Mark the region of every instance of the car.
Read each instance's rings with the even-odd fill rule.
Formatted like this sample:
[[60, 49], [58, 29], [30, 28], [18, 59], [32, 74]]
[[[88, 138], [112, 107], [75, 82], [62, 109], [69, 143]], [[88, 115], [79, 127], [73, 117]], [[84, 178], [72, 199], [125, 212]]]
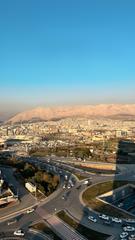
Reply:
[[116, 223], [122, 223], [122, 220], [118, 218], [114, 217], [112, 217], [112, 221]]
[[96, 223], [97, 221], [97, 219], [96, 218], [92, 216], [88, 216], [88, 219], [91, 221]]
[[65, 174], [65, 180], [69, 179], [68, 178], [67, 174], [66, 176]]
[[27, 210], [27, 214], [34, 212], [34, 208], [29, 209]]
[[135, 219], [125, 219], [125, 222], [130, 223], [135, 223]]
[[100, 218], [104, 220], [109, 220], [109, 216], [108, 216], [104, 214], [100, 214], [99, 217]]
[[17, 236], [24, 236], [24, 232], [20, 229], [15, 231], [14, 230], [14, 235]]
[[86, 180], [82, 183], [85, 184], [83, 185], [88, 184], [89, 181], [87, 180]]
[[123, 239], [127, 237], [128, 235], [128, 233], [127, 232], [123, 232], [120, 234], [120, 238]]
[[135, 234], [131, 234], [128, 239], [131, 240], [135, 240]]
[[128, 232], [133, 231], [135, 231], [135, 228], [132, 226], [127, 226], [123, 227], [123, 230]]

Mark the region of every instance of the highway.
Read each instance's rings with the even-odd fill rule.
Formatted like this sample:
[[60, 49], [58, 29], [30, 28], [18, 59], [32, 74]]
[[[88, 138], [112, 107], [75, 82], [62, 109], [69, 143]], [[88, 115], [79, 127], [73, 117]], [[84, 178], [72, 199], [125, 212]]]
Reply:
[[70, 227], [65, 223], [57, 217], [54, 215], [52, 215], [48, 212], [42, 207], [39, 207], [37, 210], [38, 214], [48, 223], [55, 232], [57, 232], [60, 237], [62, 237], [63, 240], [74, 240], [72, 239], [79, 240], [85, 240], [85, 238], [83, 237], [73, 229]]
[[[73, 230], [54, 215], [57, 212], [64, 209], [80, 223], [88, 228], [104, 233], [114, 235], [116, 239], [119, 239], [119, 236], [122, 231], [122, 224], [113, 223], [109, 226], [105, 225], [103, 220], [98, 218], [98, 214], [90, 209], [88, 210], [81, 201], [80, 197], [81, 193], [87, 186], [83, 184], [83, 180], [78, 182], [74, 175], [75, 182], [75, 186], [69, 189], [63, 189], [63, 179], [62, 181], [59, 187], [55, 192], [42, 202], [37, 202], [35, 198], [23, 187], [16, 180], [13, 175], [13, 170], [9, 168], [3, 168], [2, 170], [6, 178], [17, 188], [19, 188], [19, 192], [21, 200], [20, 204], [16, 206], [5, 209], [0, 209], [0, 221], [1, 219], [0, 228], [0, 232], [7, 231], [14, 232], [15, 230], [20, 228], [24, 230], [27, 234], [29, 226], [33, 223], [44, 219], [53, 229], [55, 225], [55, 230], [59, 235], [68, 236], [68, 239], [85, 239], [81, 236], [77, 234], [77, 232]], [[131, 175], [130, 172], [125, 172], [122, 174], [105, 176], [105, 175], [88, 174], [86, 175], [92, 179], [92, 185], [97, 183], [106, 181], [111, 180], [122, 180], [129, 179], [134, 181], [134, 175]], [[42, 158], [41, 161], [30, 158], [24, 160], [35, 164], [38, 162], [40, 167], [44, 167], [49, 169], [53, 166], [46, 162]], [[62, 171], [61, 177], [66, 174], [68, 175], [72, 175], [68, 172], [59, 165], [57, 167], [55, 163], [55, 169], [52, 170], [57, 172]], [[14, 217], [17, 216], [18, 220], [15, 224], [8, 226], [8, 220], [13, 216], [9, 214], [14, 214]], [[34, 213], [28, 214], [26, 212], [27, 207], [32, 207], [33, 205], [37, 207]], [[88, 219], [88, 214], [97, 218], [98, 219], [97, 223], [90, 222]], [[65, 199], [63, 199], [63, 194], [67, 194], [69, 196]], [[81, 188], [77, 189], [78, 185]], [[2, 219], [3, 216], [6, 219]], [[7, 221], [3, 221], [7, 219]]]
[[[70, 215], [76, 218], [78, 222], [93, 230], [97, 231], [97, 230], [109, 235], [112, 234], [114, 234], [114, 226], [113, 227], [109, 227], [104, 225], [103, 222], [103, 220], [100, 220], [98, 224], [96, 223], [90, 223], [87, 216], [86, 215], [85, 211], [86, 209], [82, 203], [80, 201], [79, 196], [82, 190], [86, 188], [87, 187], [83, 185], [81, 189], [79, 190], [76, 189], [76, 188], [80, 183], [70, 190], [65, 190], [65, 192], [69, 192], [67, 200], [63, 200], [62, 198], [62, 194], [59, 194], [58, 196], [47, 203], [43, 205], [41, 211], [39, 206], [39, 208], [37, 208], [36, 212], [40, 210], [41, 214], [42, 212], [42, 217], [47, 218], [48, 215], [48, 219], [54, 212], [57, 212], [63, 209], [67, 210]], [[119, 233], [119, 225], [116, 225], [115, 227], [117, 228], [115, 234]], [[95, 216], [95, 214], [93, 211], [89, 211], [89, 214]], [[44, 212], [43, 210], [44, 208]]]
[[9, 232], [4, 233], [6, 232], [1, 232], [0, 235], [0, 240], [29, 240], [27, 239], [32, 240], [52, 240], [52, 239], [45, 235], [39, 232], [35, 231], [28, 231], [27, 234], [26, 232], [24, 237], [20, 236], [22, 237], [17, 236], [13, 236], [13, 235], [12, 231], [7, 231]]
[[13, 174], [13, 172], [12, 168], [3, 168], [5, 167], [1, 168], [2, 174], [3, 174], [6, 181], [10, 183], [10, 185], [14, 186], [14, 190], [15, 188], [16, 192], [18, 188], [18, 193], [20, 201], [19, 201], [15, 204], [12, 207], [12, 205], [6, 208], [0, 209], [0, 216], [1, 220], [3, 216], [3, 218], [6, 216], [11, 215], [18, 212], [23, 211], [28, 208], [37, 204], [37, 202], [33, 195], [27, 191], [25, 187], [22, 186], [16, 179]]

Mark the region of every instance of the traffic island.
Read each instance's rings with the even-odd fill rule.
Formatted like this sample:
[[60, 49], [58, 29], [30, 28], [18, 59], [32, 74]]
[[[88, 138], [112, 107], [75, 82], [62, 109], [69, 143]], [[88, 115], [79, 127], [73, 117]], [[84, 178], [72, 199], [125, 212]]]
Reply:
[[[90, 208], [95, 211], [115, 217], [124, 218], [133, 218], [131, 215], [125, 212], [124, 212], [120, 209], [116, 208], [116, 207], [111, 205], [106, 202], [101, 200], [99, 197], [100, 196], [108, 192], [113, 191], [115, 190], [113, 189], [119, 188], [127, 184], [127, 182], [125, 181], [107, 181], [109, 182], [104, 182], [92, 185], [81, 193], [81, 200], [84, 205]], [[128, 182], [129, 184], [129, 181]]]

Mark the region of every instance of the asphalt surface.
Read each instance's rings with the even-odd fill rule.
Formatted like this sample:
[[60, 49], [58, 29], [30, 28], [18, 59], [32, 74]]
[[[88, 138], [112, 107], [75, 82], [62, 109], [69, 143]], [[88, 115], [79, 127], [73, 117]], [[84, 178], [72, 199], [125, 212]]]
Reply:
[[[29, 226], [33, 223], [42, 219], [45, 219], [51, 225], [56, 227], [55, 231], [59, 232], [59, 234], [63, 234], [64, 237], [66, 233], [67, 234], [71, 234], [71, 238], [72, 240], [76, 237], [75, 239], [82, 239], [78, 237], [75, 231], [76, 236], [72, 236], [73, 231], [69, 227], [62, 223], [60, 219], [57, 218], [53, 215], [58, 211], [64, 209], [82, 224], [87, 227], [96, 231], [108, 234], [114, 235], [116, 239], [120, 239], [119, 236], [122, 231], [122, 224], [114, 223], [110, 226], [106, 226], [103, 220], [98, 218], [98, 214], [93, 211], [89, 210], [88, 214], [97, 218], [97, 223], [90, 222], [88, 219], [88, 215], [86, 215], [86, 208], [81, 202], [79, 197], [81, 192], [86, 188], [82, 181], [75, 181], [75, 186], [70, 189], [63, 189], [64, 182], [62, 182], [58, 190], [49, 197], [40, 203], [39, 202], [36, 211], [30, 214], [27, 214], [25, 209], [32, 206], [37, 203], [34, 197], [14, 178], [12, 169], [4, 169], [3, 167], [2, 171], [6, 178], [14, 185], [16, 189], [19, 189], [19, 193], [21, 201], [17, 206], [13, 206], [6, 209], [0, 209], [0, 217], [1, 221], [0, 226], [0, 232], [7, 231], [13, 232], [17, 229], [23, 229], [27, 234]], [[135, 180], [135, 176], [129, 172], [124, 171], [123, 174], [119, 174], [114, 176], [110, 175], [109, 176], [86, 173], [87, 177], [91, 177], [92, 184], [94, 184], [105, 181], [112, 180]], [[43, 159], [33, 160], [30, 158], [25, 159], [25, 160], [35, 164], [35, 163], [40, 165], [40, 167], [50, 170], [52, 167], [52, 165]], [[16, 223], [8, 226], [8, 222], [11, 217], [9, 214], [14, 213], [15, 216], [19, 215]], [[53, 168], [53, 171], [56, 172], [60, 171], [60, 164], [56, 165], [55, 163], [55, 168]], [[66, 171], [64, 165], [64, 169], [61, 175], [66, 175], [64, 174], [70, 175], [70, 173]], [[2, 222], [1, 217], [3, 217], [7, 215], [8, 221]], [[76, 188], [80, 185], [80, 189]], [[23, 210], [23, 214], [21, 214], [21, 210]], [[63, 200], [63, 195], [66, 196]], [[33, 237], [28, 239], [34, 239]]]
[[18, 192], [20, 201], [19, 201], [13, 205], [9, 205], [8, 207], [1, 209], [0, 210], [0, 217], [1, 221], [3, 216], [3, 218], [6, 216], [12, 215], [14, 213], [20, 213], [20, 211], [23, 211], [28, 208], [36, 204], [37, 202], [34, 196], [26, 190], [26, 188], [21, 185], [16, 179], [13, 174], [13, 170], [10, 168], [1, 168], [2, 174], [3, 174], [6, 181], [12, 185], [13, 185], [14, 189], [19, 191]]

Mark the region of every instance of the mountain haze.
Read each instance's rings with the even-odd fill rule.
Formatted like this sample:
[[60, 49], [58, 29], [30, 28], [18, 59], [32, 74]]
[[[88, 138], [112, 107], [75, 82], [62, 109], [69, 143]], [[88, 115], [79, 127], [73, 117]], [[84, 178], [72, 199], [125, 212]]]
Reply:
[[71, 106], [51, 107], [44, 108], [46, 107], [40, 107], [30, 110], [22, 112], [9, 119], [8, 122], [12, 122], [13, 123], [23, 121], [29, 121], [33, 119], [48, 120], [58, 119], [62, 118], [71, 117], [106, 117], [123, 116], [127, 117], [127, 116], [131, 117], [131, 116], [135, 117], [135, 104], [102, 104], [98, 105], [91, 105]]

